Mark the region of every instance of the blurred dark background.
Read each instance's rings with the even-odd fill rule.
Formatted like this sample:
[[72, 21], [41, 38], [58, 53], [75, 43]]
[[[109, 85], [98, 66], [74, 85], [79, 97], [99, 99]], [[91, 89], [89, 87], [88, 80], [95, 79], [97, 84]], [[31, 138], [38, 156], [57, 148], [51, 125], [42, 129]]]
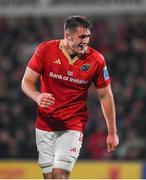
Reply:
[[[88, 17], [91, 21], [93, 25], [93, 35], [91, 39], [90, 45], [103, 54], [105, 57], [112, 82], [112, 87], [115, 99], [117, 114], [117, 120], [118, 132], [120, 139], [120, 144], [116, 152], [111, 153], [107, 153], [106, 148], [106, 138], [107, 130], [98, 99], [95, 94], [95, 90], [93, 86], [89, 89], [88, 108], [89, 106], [89, 119], [84, 137], [84, 141], [80, 156], [80, 159], [90, 159], [94, 160], [98, 159], [102, 160], [106, 159], [119, 160], [146, 160], [146, 88], [146, 15], [119, 15], [115, 16], [111, 15], [94, 16], [90, 15]], [[0, 159], [37, 159], [37, 152], [35, 142], [35, 128], [36, 104], [22, 93], [20, 88], [21, 84], [21, 80], [28, 61], [32, 55], [35, 48], [40, 42], [55, 39], [63, 38], [63, 30], [64, 16], [53, 17], [49, 16], [33, 17], [29, 16], [25, 17], [8, 17], [0, 16]]]

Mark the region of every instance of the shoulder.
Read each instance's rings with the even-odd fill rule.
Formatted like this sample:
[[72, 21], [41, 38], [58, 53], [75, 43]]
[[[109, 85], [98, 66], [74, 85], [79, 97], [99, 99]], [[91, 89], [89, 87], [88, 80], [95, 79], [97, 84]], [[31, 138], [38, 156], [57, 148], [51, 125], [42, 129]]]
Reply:
[[50, 41], [45, 41], [39, 44], [36, 49], [39, 51], [44, 51], [49, 48], [59, 47], [60, 40], [52, 40]]
[[92, 59], [98, 64], [104, 64], [105, 63], [105, 59], [103, 55], [101, 53], [94, 49], [90, 47], [88, 47], [89, 49], [89, 55], [91, 58]]

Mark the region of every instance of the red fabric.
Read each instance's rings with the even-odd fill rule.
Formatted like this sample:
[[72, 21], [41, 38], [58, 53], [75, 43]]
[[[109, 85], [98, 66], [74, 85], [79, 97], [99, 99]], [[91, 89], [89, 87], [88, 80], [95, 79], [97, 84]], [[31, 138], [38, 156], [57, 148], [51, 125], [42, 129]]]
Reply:
[[38, 107], [38, 111], [37, 120], [36, 124], [37, 128], [44, 130], [51, 131], [68, 130], [66, 129], [83, 131], [88, 117], [86, 102], [87, 98], [87, 91], [92, 81], [98, 89], [106, 86], [111, 82], [109, 77], [106, 81], [103, 74], [103, 70], [106, 65], [104, 60], [102, 56], [96, 51], [89, 47], [88, 48], [88, 52], [82, 58], [78, 58], [74, 64], [70, 64], [68, 60], [60, 47], [60, 40], [55, 40], [53, 41], [48, 41], [40, 44], [37, 48], [29, 62], [28, 65], [31, 69], [40, 74], [41, 86], [41, 92], [47, 92], [52, 94], [55, 98], [55, 104], [48, 108], [44, 108]]

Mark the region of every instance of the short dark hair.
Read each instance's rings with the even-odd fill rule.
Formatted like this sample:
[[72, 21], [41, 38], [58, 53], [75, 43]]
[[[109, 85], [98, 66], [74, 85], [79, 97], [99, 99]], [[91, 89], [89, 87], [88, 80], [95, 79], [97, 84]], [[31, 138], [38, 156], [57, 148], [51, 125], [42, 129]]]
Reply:
[[92, 30], [92, 26], [91, 22], [86, 18], [88, 17], [83, 16], [76, 15], [72, 16], [69, 16], [66, 20], [64, 24], [64, 30], [75, 31], [77, 27], [81, 27], [89, 29], [90, 31]]

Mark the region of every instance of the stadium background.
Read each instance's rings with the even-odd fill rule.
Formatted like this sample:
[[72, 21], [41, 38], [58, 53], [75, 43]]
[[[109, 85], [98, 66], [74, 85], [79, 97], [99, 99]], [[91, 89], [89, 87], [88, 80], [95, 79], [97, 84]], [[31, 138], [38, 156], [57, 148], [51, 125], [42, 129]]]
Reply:
[[47, 40], [59, 38], [63, 38], [63, 28], [64, 18], [70, 14], [79, 14], [88, 16], [93, 24], [93, 36], [91, 40], [91, 45], [105, 56], [112, 81], [112, 86], [116, 104], [117, 114], [117, 122], [120, 139], [120, 145], [115, 153], [107, 153], [105, 145], [106, 129], [105, 123], [95, 91], [94, 87], [90, 88], [88, 105], [89, 109], [89, 121], [87, 125], [84, 141], [79, 160], [74, 169], [71, 178], [120, 179], [137, 179], [146, 178], [146, 122], [146, 115], [145, 111], [146, 107], [146, 1], [142, 0], [95, 0], [89, 1], [83, 0], [79, 1], [73, 0], [69, 1], [65, 0], [33, 0], [29, 1], [19, 0], [0, 0], [0, 178], [42, 178], [37, 162], [37, 154], [35, 142], [34, 129], [36, 109], [36, 104], [22, 93], [20, 88], [20, 84], [24, 71], [27, 62], [35, 48], [41, 42]]

